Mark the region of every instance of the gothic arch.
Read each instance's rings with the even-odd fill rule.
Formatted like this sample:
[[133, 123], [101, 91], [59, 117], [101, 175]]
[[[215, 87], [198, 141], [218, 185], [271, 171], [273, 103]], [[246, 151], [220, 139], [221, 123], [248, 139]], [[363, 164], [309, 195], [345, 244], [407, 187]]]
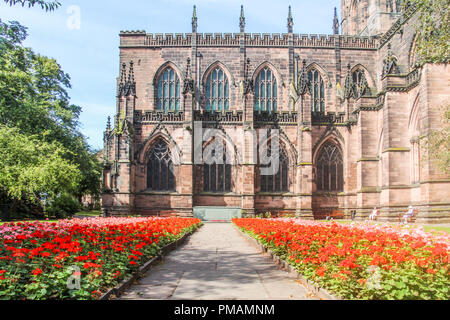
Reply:
[[203, 88], [205, 86], [204, 85], [210, 72], [217, 67], [220, 67], [228, 78], [230, 86], [230, 96], [231, 94], [231, 87], [235, 85], [235, 79], [232, 73], [228, 67], [229, 66], [225, 65], [222, 61], [217, 60], [216, 61], [210, 64], [203, 73], [202, 77], [202, 81], [201, 82]]
[[136, 158], [141, 164], [145, 163], [145, 160], [148, 153], [157, 141], [161, 139], [165, 141], [171, 151], [172, 156], [174, 165], [178, 165], [181, 163], [182, 153], [181, 149], [164, 126], [159, 123], [153, 130], [143, 143], [136, 153]]
[[315, 153], [313, 159], [314, 180], [318, 191], [339, 192], [344, 190], [344, 153], [339, 142], [331, 137], [324, 140]]
[[[215, 61], [214, 63], [210, 64], [203, 74], [201, 84], [201, 103], [202, 109], [208, 110], [223, 111], [229, 110], [231, 105], [232, 87], [234, 83], [234, 78], [228, 67], [220, 61]], [[216, 74], [215, 69], [219, 70]], [[221, 74], [223, 78], [220, 78]], [[216, 75], [215, 79], [214, 75]]]
[[[161, 111], [178, 111], [182, 110], [183, 104], [183, 95], [181, 94], [184, 78], [179, 68], [176, 64], [171, 61], [167, 61], [158, 68], [153, 79], [153, 102], [154, 110]], [[169, 68], [174, 71], [176, 77], [171, 78], [169, 73], [168, 79], [161, 79], [165, 71]], [[173, 87], [173, 92], [169, 94], [169, 87]], [[165, 95], [163, 92], [163, 86], [167, 88]], [[158, 89], [159, 84], [162, 86]], [[164, 86], [163, 83], [167, 83]], [[167, 106], [167, 109], [163, 106]]]
[[340, 140], [336, 135], [332, 134], [330, 134], [321, 141], [316, 145], [314, 146], [313, 151], [313, 155], [312, 160], [313, 158], [313, 163], [315, 164], [317, 160], [317, 158], [322, 148], [325, 144], [330, 143], [335, 144], [339, 150], [343, 158], [344, 158], [344, 150], [342, 146], [342, 144]]
[[203, 151], [207, 145], [211, 144], [215, 139], [219, 139], [223, 141], [224, 141], [226, 149], [227, 155], [226, 153], [227, 158], [227, 160], [229, 156], [232, 161], [231, 165], [240, 165], [241, 163], [242, 156], [237, 146], [233, 141], [230, 136], [226, 134], [225, 130], [223, 128], [219, 129], [215, 129], [213, 130], [218, 130], [216, 135], [215, 135], [202, 143], [202, 153]]
[[284, 83], [284, 79], [277, 67], [270, 62], [268, 61], [263, 61], [255, 68], [253, 72], [252, 77], [253, 82], [255, 82], [258, 75], [265, 67], [267, 67], [271, 70], [275, 77], [277, 81], [278, 87], [281, 93], [281, 87], [282, 87]]
[[419, 138], [421, 130], [420, 115], [420, 97], [418, 93], [411, 109], [409, 120], [408, 129], [410, 141], [410, 176], [410, 180], [412, 184], [420, 182], [420, 160], [421, 156], [420, 143], [420, 138]]
[[183, 82], [184, 78], [180, 68], [179, 68], [177, 64], [171, 61], [167, 61], [161, 65], [157, 70], [154, 75], [152, 85], [156, 88], [158, 81], [158, 80], [161, 75], [165, 70], [167, 67], [171, 67], [176, 73], [181, 82]]
[[408, 53], [408, 66], [410, 70], [414, 69], [417, 63], [419, 63], [418, 58], [417, 52], [417, 48], [418, 34], [415, 34], [412, 41], [411, 42], [410, 47]]
[[419, 134], [421, 133], [419, 132], [420, 126], [420, 98], [419, 93], [418, 93], [415, 98], [410, 112], [408, 124], [408, 130], [410, 134], [410, 135]]
[[312, 69], [316, 69], [320, 74], [325, 81], [326, 87], [327, 88], [329, 88], [330, 87], [332, 83], [328, 71], [327, 73], [326, 69], [316, 62], [311, 62], [306, 68], [306, 72], [308, 72], [312, 70]]
[[[289, 138], [283, 130], [279, 129], [279, 136], [280, 150], [282, 147], [285, 151], [289, 161], [289, 166], [293, 166], [297, 163], [298, 155], [297, 151], [292, 143]], [[266, 143], [271, 140], [271, 136], [269, 134], [266, 139], [263, 141], [260, 142], [262, 143]], [[259, 150], [256, 155], [259, 156]], [[259, 144], [259, 136], [258, 138], [258, 146]]]
[[333, 139], [341, 146], [345, 145], [345, 140], [341, 133], [333, 126], [329, 126], [318, 140], [314, 145], [312, 151], [313, 155], [317, 154], [316, 153], [327, 139]]
[[163, 137], [159, 137], [154, 140], [152, 144], [149, 148], [146, 153], [144, 170], [146, 179], [146, 190], [166, 192], [172, 192], [176, 191], [177, 182], [176, 179], [178, 170], [174, 161], [173, 154], [168, 142]]
[[363, 70], [365, 75], [366, 75], [366, 79], [368, 83], [370, 89], [376, 89], [376, 84], [374, 80], [374, 78], [367, 68], [363, 65], [359, 63], [350, 68], [352, 69], [350, 71], [352, 75], [354, 73], [352, 72], [359, 70]]
[[[202, 178], [203, 191], [210, 192], [233, 192], [236, 188], [236, 182], [238, 178], [238, 169], [235, 167], [240, 164], [239, 162], [239, 153], [237, 147], [225, 132], [220, 131], [218, 135], [216, 134], [208, 139], [209, 140], [203, 142], [202, 147], [202, 153], [204, 153], [205, 148], [206, 148], [215, 141], [223, 142], [225, 148], [224, 163], [216, 163], [208, 164], [202, 158], [201, 180]], [[222, 175], [219, 173], [222, 172]]]

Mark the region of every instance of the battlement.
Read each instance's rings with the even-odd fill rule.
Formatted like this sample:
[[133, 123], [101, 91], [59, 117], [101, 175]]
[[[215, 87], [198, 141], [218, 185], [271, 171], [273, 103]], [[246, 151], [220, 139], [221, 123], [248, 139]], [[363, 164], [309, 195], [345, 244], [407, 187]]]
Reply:
[[[289, 47], [289, 40], [290, 34], [286, 33], [281, 34], [277, 33], [243, 33], [196, 33], [196, 45], [199, 47], [205, 46], [234, 47], [239, 47], [242, 39], [246, 47]], [[378, 45], [377, 37], [346, 36], [339, 35], [309, 34], [292, 34], [293, 47], [298, 48], [334, 48], [338, 46], [342, 48], [377, 50]], [[193, 44], [192, 33], [178, 33], [174, 34], [168, 33], [164, 34], [160, 33], [152, 34], [148, 34], [144, 31], [120, 31], [120, 46], [124, 48], [129, 47], [188, 47]]]

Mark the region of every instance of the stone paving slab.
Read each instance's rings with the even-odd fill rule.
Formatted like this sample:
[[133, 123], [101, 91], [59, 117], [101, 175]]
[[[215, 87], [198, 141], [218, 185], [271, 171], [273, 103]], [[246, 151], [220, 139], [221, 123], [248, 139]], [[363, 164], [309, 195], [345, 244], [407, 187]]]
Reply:
[[234, 227], [229, 223], [207, 223], [192, 236], [187, 243], [170, 253], [157, 265], [148, 271], [145, 277], [139, 280], [137, 284], [131, 286], [119, 299], [171, 299], [204, 300], [231, 300], [235, 299], [244, 300], [263, 300], [267, 299], [282, 300], [297, 299], [295, 300], [317, 299], [300, 283], [296, 280], [288, 277], [287, 273], [277, 268], [272, 261], [258, 252], [254, 247], [247, 243]]

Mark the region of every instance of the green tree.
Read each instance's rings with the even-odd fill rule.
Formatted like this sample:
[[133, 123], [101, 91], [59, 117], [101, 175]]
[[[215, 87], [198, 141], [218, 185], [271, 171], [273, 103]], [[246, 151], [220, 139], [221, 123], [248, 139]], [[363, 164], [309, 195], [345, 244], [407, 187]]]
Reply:
[[448, 0], [410, 0], [404, 2], [406, 6], [414, 5], [417, 8], [419, 16], [419, 22], [417, 26], [417, 52], [420, 58], [420, 63], [448, 63], [450, 60], [450, 6]]
[[80, 179], [80, 172], [77, 165], [64, 157], [67, 151], [61, 144], [55, 141], [51, 143], [45, 142], [37, 136], [31, 136], [20, 133], [18, 128], [10, 128], [0, 124], [0, 186], [11, 198], [18, 199], [26, 198], [31, 199], [38, 199], [41, 192], [46, 192], [51, 198], [62, 192], [68, 192], [73, 193], [76, 189]]
[[60, 3], [57, 1], [34, 0], [33, 0], [5, 0], [3, 1], [11, 6], [18, 4], [22, 6], [23, 7], [27, 5], [29, 7], [33, 7], [36, 5], [40, 6], [43, 9], [47, 11], [52, 11], [56, 9], [60, 6]]
[[[81, 111], [80, 107], [70, 103], [70, 98], [66, 90], [71, 87], [69, 75], [64, 72], [55, 60], [35, 53], [32, 49], [24, 47], [22, 43], [27, 38], [27, 29], [17, 22], [4, 23], [0, 21], [0, 125], [9, 129], [14, 128], [15, 139], [29, 139], [18, 145], [24, 147], [28, 142], [39, 144], [43, 149], [33, 149], [42, 153], [42, 157], [46, 157], [46, 152], [54, 152], [53, 156], [48, 156], [55, 164], [75, 166], [78, 171], [60, 171], [67, 173], [70, 179], [70, 183], [60, 175], [53, 176], [55, 180], [52, 185], [45, 179], [32, 181], [26, 177], [16, 178], [14, 174], [10, 174], [0, 181], [0, 188], [10, 196], [16, 199], [25, 198], [32, 201], [37, 199], [37, 193], [45, 191], [54, 195], [57, 190], [61, 192], [68, 192], [78, 198], [87, 193], [97, 195], [100, 191], [100, 181], [101, 165], [97, 160], [95, 154], [90, 148], [85, 138], [80, 132], [78, 118]], [[36, 172], [41, 171], [45, 174], [45, 169], [50, 167], [48, 162], [39, 163], [30, 156], [29, 171], [36, 165]], [[2, 144], [0, 154], [2, 158], [10, 154], [9, 148], [14, 148], [14, 144]], [[18, 175], [19, 171], [17, 166], [12, 168], [3, 167], [4, 172], [14, 172]], [[5, 166], [12, 165], [12, 162], [5, 161]], [[26, 186], [19, 185], [25, 183], [30, 184]], [[22, 167], [27, 162], [23, 160]]]
[[439, 130], [433, 130], [428, 134], [422, 138], [422, 145], [425, 149], [428, 159], [434, 161], [438, 168], [440, 168], [445, 174], [450, 174], [450, 103], [446, 103], [441, 109], [442, 110], [441, 125]]

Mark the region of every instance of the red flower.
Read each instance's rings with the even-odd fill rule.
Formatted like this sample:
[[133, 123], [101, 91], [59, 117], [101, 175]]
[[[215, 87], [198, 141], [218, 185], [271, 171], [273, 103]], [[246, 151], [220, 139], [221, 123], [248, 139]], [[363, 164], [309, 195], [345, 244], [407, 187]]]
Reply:
[[328, 270], [324, 267], [321, 267], [317, 269], [316, 272], [317, 275], [322, 277], [323, 276], [325, 275], [325, 271]]
[[41, 274], [44, 272], [39, 268], [37, 268], [33, 270], [32, 273], [32, 274], [36, 276]]
[[436, 274], [436, 270], [430, 268], [426, 270], [427, 273], [432, 274]]

